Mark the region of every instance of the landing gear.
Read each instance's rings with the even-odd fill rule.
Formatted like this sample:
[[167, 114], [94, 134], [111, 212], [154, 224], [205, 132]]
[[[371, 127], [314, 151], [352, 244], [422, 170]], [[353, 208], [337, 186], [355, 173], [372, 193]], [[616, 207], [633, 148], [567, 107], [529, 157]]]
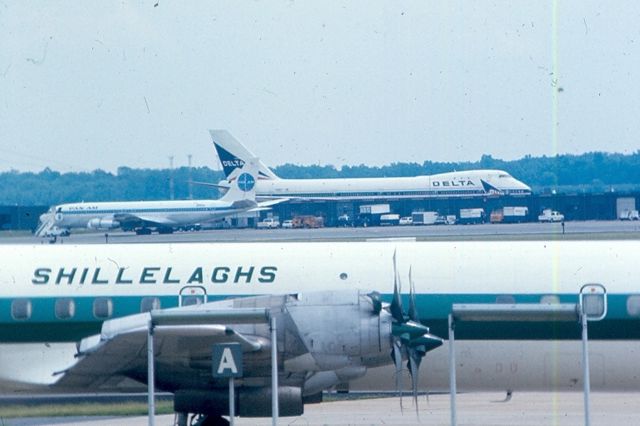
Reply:
[[172, 234], [173, 232], [173, 228], [158, 228], [158, 233], [161, 234]]
[[227, 426], [230, 424], [228, 420], [222, 416], [212, 415], [195, 415], [189, 416], [189, 413], [180, 412], [176, 414], [176, 426]]
[[134, 230], [137, 235], [150, 235], [151, 233], [151, 229], [147, 228], [138, 228]]
[[196, 425], [201, 426], [229, 426], [229, 423], [230, 424], [228, 420], [221, 416], [211, 415], [207, 415], [202, 417], [202, 419], [200, 423], [196, 423]]

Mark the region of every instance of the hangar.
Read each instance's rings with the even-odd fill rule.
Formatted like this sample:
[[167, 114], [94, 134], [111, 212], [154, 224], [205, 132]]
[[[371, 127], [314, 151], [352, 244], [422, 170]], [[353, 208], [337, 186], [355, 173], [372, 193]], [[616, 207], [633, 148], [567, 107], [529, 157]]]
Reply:
[[[526, 196], [499, 196], [480, 198], [401, 199], [386, 201], [390, 206], [390, 211], [401, 216], [411, 216], [412, 212], [425, 211], [436, 211], [442, 215], [454, 215], [458, 216], [461, 209], [483, 208], [488, 217], [492, 211], [509, 206], [516, 206], [527, 207], [529, 212], [527, 221], [535, 221], [539, 213], [545, 209], [553, 209], [563, 213], [567, 221], [576, 220], [616, 220], [623, 209], [636, 209], [640, 204], [640, 193], [626, 193], [608, 192], [606, 193], [575, 193], [559, 194], [549, 193]], [[327, 226], [337, 226], [339, 216], [345, 214], [354, 217], [358, 215], [360, 206], [381, 203], [364, 200], [356, 201], [290, 201], [274, 207], [272, 211], [262, 212], [263, 217], [270, 215], [279, 217], [281, 221], [300, 215], [309, 215], [322, 216]]]
[[[492, 211], [508, 206], [518, 206], [527, 207], [529, 212], [528, 221], [535, 221], [541, 211], [548, 208], [562, 212], [567, 221], [578, 220], [616, 220], [624, 209], [631, 210], [640, 208], [640, 192], [608, 192], [604, 193], [552, 193], [534, 194], [527, 196], [492, 196], [481, 198], [399, 199], [384, 202], [390, 205], [390, 211], [404, 217], [418, 211], [435, 211], [443, 215], [459, 215], [460, 209], [483, 208], [488, 217]], [[274, 206], [272, 210], [260, 212], [262, 217], [273, 216], [283, 220], [303, 215], [323, 216], [326, 226], [336, 226], [340, 215], [345, 214], [355, 217], [360, 210], [360, 206], [381, 203], [382, 201], [359, 200], [355, 201], [291, 201]], [[39, 215], [48, 210], [48, 206], [0, 206], [0, 230], [33, 230], [37, 227]], [[255, 219], [251, 219], [247, 222], [249, 226], [255, 225]]]

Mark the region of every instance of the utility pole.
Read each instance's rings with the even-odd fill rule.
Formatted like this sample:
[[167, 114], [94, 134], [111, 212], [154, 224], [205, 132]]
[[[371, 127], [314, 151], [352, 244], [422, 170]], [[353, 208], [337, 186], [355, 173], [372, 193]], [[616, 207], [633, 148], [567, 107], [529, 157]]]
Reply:
[[192, 188], [193, 190], [192, 181], [192, 155], [188, 153], [188, 197], [191, 201], [193, 198], [193, 193]]
[[170, 195], [170, 199], [174, 201], [175, 196], [174, 191], [174, 183], [173, 168], [173, 164], [174, 156], [169, 156], [170, 168], [169, 187]]

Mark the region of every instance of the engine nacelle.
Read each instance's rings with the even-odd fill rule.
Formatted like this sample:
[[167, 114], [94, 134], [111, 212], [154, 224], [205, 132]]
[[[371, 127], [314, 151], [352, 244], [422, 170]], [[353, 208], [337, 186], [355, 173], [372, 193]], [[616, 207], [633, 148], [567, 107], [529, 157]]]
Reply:
[[87, 228], [91, 229], [100, 230], [114, 229], [120, 227], [120, 222], [112, 219], [102, 218], [95, 218], [90, 220], [87, 224]]
[[[174, 412], [195, 413], [217, 415], [229, 415], [229, 394], [227, 390], [216, 389], [208, 391], [204, 390], [179, 390], [174, 393]], [[236, 388], [236, 415], [248, 417], [271, 417], [271, 388], [265, 387], [252, 388], [246, 387]], [[301, 388], [284, 386], [278, 388], [279, 416], [298, 416], [304, 413]]]
[[389, 362], [391, 327], [391, 316], [385, 311], [377, 312], [372, 300], [369, 296], [357, 291], [346, 290], [333, 292], [303, 293], [299, 295], [299, 302], [290, 304], [288, 310], [311, 357], [301, 358], [285, 364], [288, 371], [318, 371], [337, 370], [350, 371], [348, 367], [375, 367]]

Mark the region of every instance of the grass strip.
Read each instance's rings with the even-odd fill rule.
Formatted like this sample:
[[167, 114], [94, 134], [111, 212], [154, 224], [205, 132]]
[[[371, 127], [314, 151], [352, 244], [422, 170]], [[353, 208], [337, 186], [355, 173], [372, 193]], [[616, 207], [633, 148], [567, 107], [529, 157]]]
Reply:
[[[148, 407], [146, 403], [130, 402], [124, 403], [91, 403], [26, 405], [12, 405], [0, 406], [0, 425], [4, 424], [3, 419], [11, 418], [34, 417], [91, 416], [135, 416], [146, 415], [148, 412]], [[156, 414], [160, 415], [173, 413], [173, 401], [156, 401]]]

